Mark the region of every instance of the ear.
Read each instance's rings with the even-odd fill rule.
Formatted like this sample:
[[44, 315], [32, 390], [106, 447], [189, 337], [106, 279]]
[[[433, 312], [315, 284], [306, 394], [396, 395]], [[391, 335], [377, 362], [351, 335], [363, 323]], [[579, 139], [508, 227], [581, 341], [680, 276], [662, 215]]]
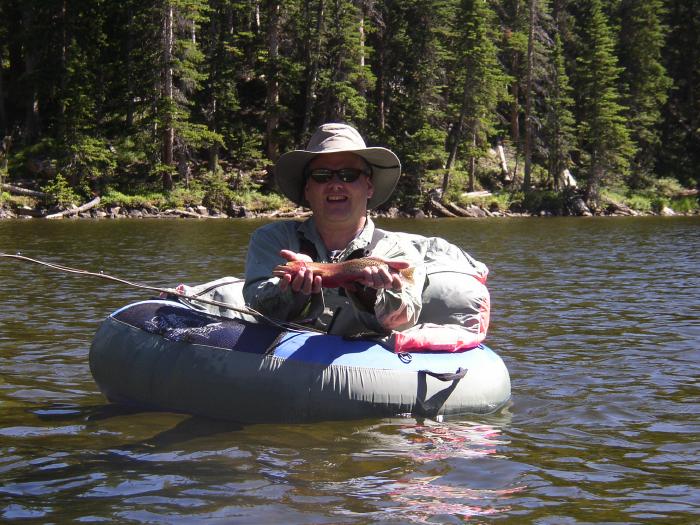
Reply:
[[374, 186], [370, 177], [366, 177], [367, 185], [367, 195], [368, 199], [372, 197], [374, 192]]

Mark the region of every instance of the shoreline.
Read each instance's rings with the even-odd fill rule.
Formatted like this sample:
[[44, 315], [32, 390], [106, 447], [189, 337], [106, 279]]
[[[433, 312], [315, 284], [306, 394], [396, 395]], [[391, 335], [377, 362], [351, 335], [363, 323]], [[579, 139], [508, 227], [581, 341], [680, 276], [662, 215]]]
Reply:
[[[150, 207], [129, 208], [118, 206], [109, 206], [103, 209], [92, 209], [88, 211], [78, 211], [77, 208], [62, 210], [63, 215], [50, 217], [55, 210], [29, 208], [29, 207], [13, 210], [5, 206], [0, 206], [0, 220], [53, 219], [80, 220], [161, 219], [191, 219], [195, 220], [210, 219], [301, 219], [311, 216], [311, 211], [304, 208], [287, 211], [260, 212], [249, 210], [242, 206], [227, 213], [217, 210], [212, 210], [202, 206], [192, 206], [182, 209], [171, 209], [161, 210]], [[700, 216], [698, 211], [685, 213], [666, 208], [657, 213], [653, 212], [641, 212], [629, 209], [617, 209], [604, 213], [592, 214], [594, 213], [560, 215], [545, 211], [530, 213], [490, 211], [475, 205], [461, 209], [451, 205], [449, 210], [433, 209], [427, 213], [419, 209], [414, 210], [410, 213], [400, 211], [396, 208], [370, 213], [371, 218], [388, 219], [482, 218], [496, 217], [505, 218], [544, 217], [627, 217], [660, 216], [664, 217], [677, 216]]]

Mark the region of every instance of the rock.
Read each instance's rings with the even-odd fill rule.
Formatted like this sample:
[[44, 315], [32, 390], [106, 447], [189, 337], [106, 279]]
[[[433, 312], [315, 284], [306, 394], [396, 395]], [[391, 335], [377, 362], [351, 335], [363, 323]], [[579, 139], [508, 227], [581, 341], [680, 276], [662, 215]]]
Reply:
[[205, 206], [199, 205], [197, 205], [195, 210], [196, 212], [203, 216], [209, 216], [209, 212], [207, 208]]
[[9, 219], [16, 218], [16, 215], [9, 209], [4, 208], [0, 208], [0, 219]]
[[388, 218], [396, 218], [399, 216], [399, 212], [398, 208], [394, 207], [390, 207], [386, 212], [386, 215], [384, 215]]
[[660, 215], [663, 216], [672, 216], [676, 215], [675, 211], [669, 207], [665, 206], [660, 210]]
[[571, 209], [572, 215], [583, 216], [593, 216], [590, 210], [582, 198], [577, 196], [572, 199], [570, 203], [570, 207]]
[[475, 205], [471, 205], [465, 209], [466, 213], [467, 214], [464, 216], [478, 218], [489, 216], [487, 212], [481, 208]]
[[128, 212], [128, 216], [131, 218], [143, 218], [143, 212], [137, 209], [133, 209]]

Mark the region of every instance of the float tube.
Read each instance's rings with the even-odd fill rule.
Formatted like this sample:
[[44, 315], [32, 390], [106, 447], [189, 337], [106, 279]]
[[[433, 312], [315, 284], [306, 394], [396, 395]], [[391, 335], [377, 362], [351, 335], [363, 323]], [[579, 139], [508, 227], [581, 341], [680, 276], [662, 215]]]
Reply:
[[486, 414], [499, 410], [510, 398], [510, 378], [505, 365], [499, 356], [483, 344], [470, 350], [451, 353], [426, 352], [397, 354], [370, 340], [347, 340], [339, 336], [290, 331], [264, 324], [212, 315], [173, 301], [149, 300], [128, 305], [112, 313], [100, 326], [91, 345], [89, 359], [91, 372], [99, 388], [110, 401], [152, 409], [180, 412], [240, 422], [272, 422], [353, 419], [407, 415], [428, 416], [467, 414]]

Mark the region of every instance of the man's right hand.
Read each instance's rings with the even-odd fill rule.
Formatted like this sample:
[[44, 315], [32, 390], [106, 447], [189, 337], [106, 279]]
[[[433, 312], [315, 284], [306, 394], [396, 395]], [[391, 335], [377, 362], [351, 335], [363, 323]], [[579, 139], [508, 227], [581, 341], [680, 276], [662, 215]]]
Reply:
[[[279, 286], [282, 291], [286, 291], [290, 286], [292, 291], [296, 293], [300, 292], [307, 295], [320, 293], [322, 288], [322, 276], [314, 275], [312, 271], [307, 268], [302, 268], [294, 274], [288, 273], [280, 278]], [[290, 250], [281, 250], [280, 255], [289, 261], [293, 261], [314, 262], [308, 255], [294, 252]]]

